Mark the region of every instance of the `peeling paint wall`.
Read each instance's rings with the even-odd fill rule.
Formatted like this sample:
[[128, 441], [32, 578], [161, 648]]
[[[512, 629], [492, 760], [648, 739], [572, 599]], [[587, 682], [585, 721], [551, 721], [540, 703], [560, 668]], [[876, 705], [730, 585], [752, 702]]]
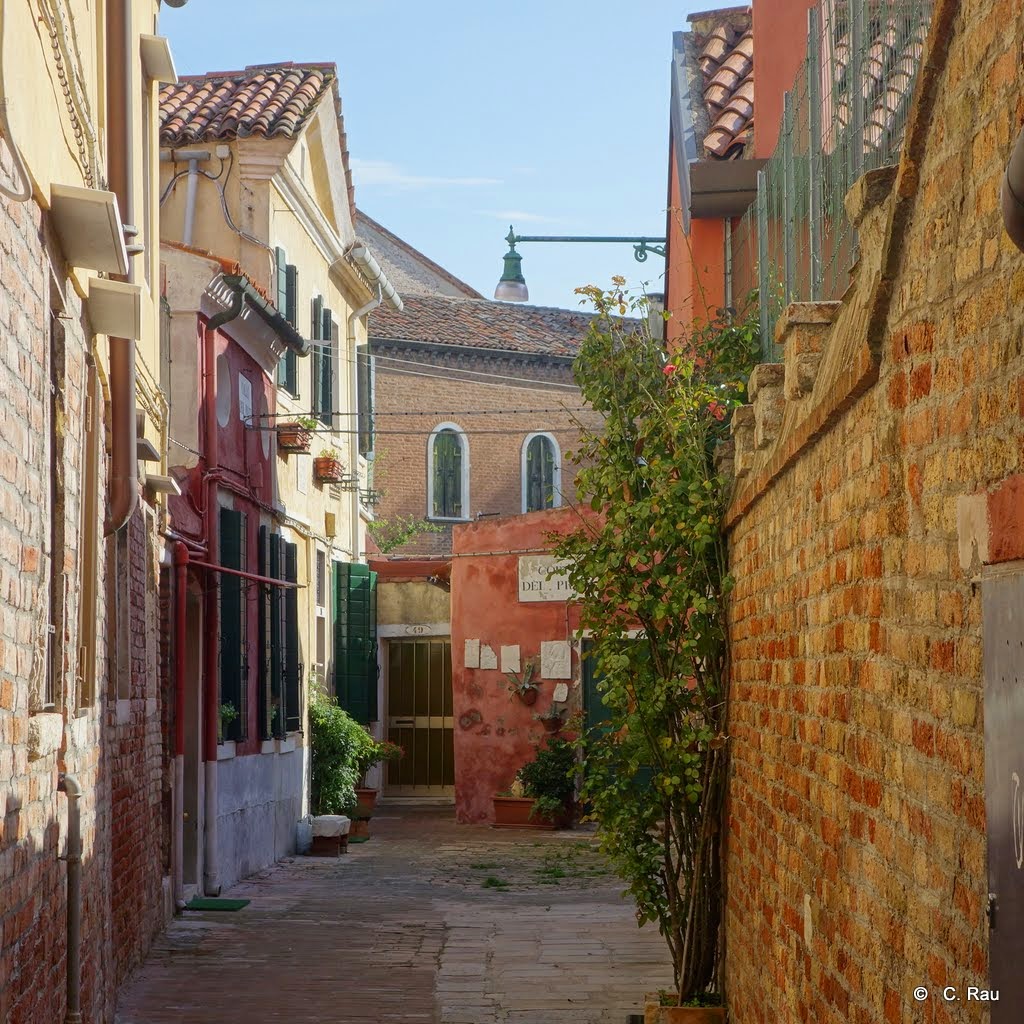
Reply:
[[[549, 550], [548, 533], [570, 533], [578, 521], [574, 509], [564, 508], [458, 526], [454, 529], [451, 589], [452, 659], [455, 730], [456, 820], [473, 823], [493, 820], [492, 795], [509, 788], [518, 768], [533, 758], [534, 747], [547, 735], [537, 716], [551, 707], [555, 687], [561, 680], [569, 684], [569, 707], [579, 707], [579, 660], [575, 650], [571, 661], [571, 680], [539, 677], [539, 699], [530, 707], [509, 691], [509, 681], [502, 669], [503, 648], [519, 647], [520, 677], [528, 659], [535, 659], [539, 670], [542, 641], [569, 641], [579, 624], [576, 609], [565, 601], [519, 601], [519, 555]], [[497, 664], [493, 669], [467, 666], [467, 641], [480, 641], [479, 664]], [[514, 652], [504, 651], [505, 665]], [[493, 660], [487, 659], [486, 648], [493, 652]]]

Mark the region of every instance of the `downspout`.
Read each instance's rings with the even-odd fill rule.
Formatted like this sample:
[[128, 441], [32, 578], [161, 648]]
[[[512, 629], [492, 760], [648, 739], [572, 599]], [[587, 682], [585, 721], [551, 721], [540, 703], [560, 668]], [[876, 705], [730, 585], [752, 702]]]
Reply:
[[175, 701], [175, 770], [174, 793], [174, 900], [176, 909], [182, 909], [184, 905], [183, 867], [184, 799], [185, 700], [185, 668], [187, 576], [190, 552], [184, 542], [176, 541], [173, 546], [174, 584], [174, 679]]
[[189, 162], [183, 235], [183, 243], [188, 246], [192, 245], [198, 182], [198, 160], [190, 157]]
[[[118, 531], [128, 522], [138, 503], [138, 471], [136, 445], [136, 412], [135, 339], [109, 337], [111, 423], [111, 462], [104, 532], [106, 537]], [[126, 0], [110, 0], [107, 47], [108, 55], [123, 54], [123, 63], [113, 58], [108, 63], [108, 173], [110, 187], [115, 193], [128, 224], [134, 223], [134, 158], [130, 131], [134, 120], [133, 92], [129, 86], [134, 60], [130, 5]], [[134, 256], [129, 254], [127, 282], [135, 283]]]
[[81, 977], [80, 957], [81, 943], [81, 822], [80, 799], [83, 790], [74, 774], [65, 773], [60, 775], [58, 789], [66, 793], [68, 801], [67, 870], [67, 938], [66, 971], [67, 1005], [64, 1024], [81, 1024], [82, 1019], [80, 1003]]
[[1001, 196], [1001, 208], [1004, 225], [1008, 235], [1018, 249], [1024, 252], [1024, 130], [1018, 136], [1008, 164], [1002, 185]]
[[[204, 894], [212, 896], [219, 895], [218, 846], [217, 742], [219, 715], [219, 580], [215, 581], [211, 574], [207, 579], [205, 588], [204, 713], [203, 717], [204, 755]], [[205, 523], [207, 559], [214, 564], [219, 564], [219, 535], [217, 517], [217, 485], [216, 472], [219, 466], [218, 439], [216, 416], [216, 375], [215, 336], [219, 328], [239, 316], [243, 308], [244, 294], [243, 289], [235, 288], [229, 308], [209, 318], [204, 331], [204, 359], [205, 445], [207, 488]]]
[[[350, 378], [350, 409], [358, 413], [358, 356], [356, 330], [356, 324], [361, 318], [380, 306], [383, 301], [383, 286], [378, 282], [377, 296], [351, 313], [348, 318], [348, 329], [347, 344], [352, 357], [349, 364], [352, 368]], [[350, 548], [352, 560], [357, 561], [360, 555], [359, 538], [360, 510], [359, 486], [352, 491], [352, 504], [350, 520]], [[359, 452], [359, 420], [357, 415], [355, 419], [355, 431], [349, 435], [350, 443], [351, 472], [357, 475]]]

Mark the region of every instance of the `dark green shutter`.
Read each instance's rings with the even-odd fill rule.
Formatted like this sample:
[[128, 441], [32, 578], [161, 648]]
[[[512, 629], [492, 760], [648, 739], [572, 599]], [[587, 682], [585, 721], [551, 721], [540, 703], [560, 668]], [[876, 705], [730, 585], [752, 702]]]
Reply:
[[463, 517], [462, 500], [462, 447], [460, 439], [454, 431], [446, 429], [435, 435], [433, 446], [433, 477], [434, 481], [433, 502], [433, 515], [440, 518], [459, 518]]
[[[301, 684], [302, 668], [299, 655], [297, 588], [289, 587], [284, 592], [284, 634], [283, 638], [284, 656], [286, 729], [290, 731], [302, 729]], [[292, 583], [297, 582], [297, 544], [283, 543], [283, 575], [285, 580]]]
[[[232, 704], [239, 714], [224, 731], [224, 739], [244, 740], [246, 732], [247, 701], [246, 686], [247, 674], [243, 635], [243, 580], [233, 574], [221, 573], [220, 578], [220, 704]], [[222, 565], [229, 568], [243, 569], [244, 532], [245, 515], [230, 509], [221, 508], [219, 517], [220, 535], [220, 557]]]
[[[285, 251], [278, 246], [275, 250], [275, 305], [279, 311], [286, 314], [287, 304], [287, 268]], [[286, 353], [279, 362], [277, 374], [277, 382], [279, 386], [288, 388], [288, 354]]]
[[[270, 726], [272, 734], [277, 737], [284, 737], [286, 733], [286, 697], [283, 684], [282, 631], [282, 589], [272, 585], [268, 587], [270, 594], [270, 641], [272, 653], [270, 664], [270, 695], [271, 707]], [[275, 579], [281, 579], [281, 537], [277, 534], [271, 534], [269, 548], [269, 576]]]
[[[286, 264], [286, 255], [283, 249], [279, 247], [275, 250], [276, 270], [276, 307], [294, 327], [296, 323], [297, 295], [298, 291], [297, 280], [298, 274], [296, 266]], [[277, 383], [293, 395], [297, 394], [297, 354], [290, 348], [282, 357], [278, 367]]]
[[373, 402], [374, 396], [373, 365], [368, 346], [359, 346], [357, 353], [357, 389], [359, 453], [365, 456], [374, 451], [374, 413]]
[[[272, 661], [275, 656], [275, 648], [271, 639], [271, 615], [272, 587], [266, 584], [259, 584], [259, 613], [258, 620], [260, 660], [259, 664], [258, 717], [260, 735], [263, 740], [272, 736], [271, 715], [271, 689]], [[269, 576], [269, 551], [271, 540], [269, 528], [263, 524], [259, 530], [258, 575]]]
[[333, 418], [333, 323], [332, 314], [330, 308], [323, 308], [322, 313], [321, 337], [323, 346], [320, 380], [321, 391], [320, 398], [320, 419], [326, 425], [331, 427]]
[[323, 353], [320, 344], [322, 325], [322, 298], [318, 296], [311, 301], [311, 339], [313, 344], [311, 363], [311, 411], [318, 417], [321, 409], [321, 386]]
[[354, 563], [334, 563], [334, 676], [335, 692], [340, 705], [358, 722], [367, 724], [378, 719], [377, 686], [376, 574], [365, 565]]

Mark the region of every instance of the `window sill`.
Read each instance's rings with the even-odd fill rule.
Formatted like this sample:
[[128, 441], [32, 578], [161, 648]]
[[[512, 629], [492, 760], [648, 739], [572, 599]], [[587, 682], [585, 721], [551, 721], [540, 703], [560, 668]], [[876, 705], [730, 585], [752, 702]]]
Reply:
[[468, 517], [451, 517], [427, 516], [426, 518], [428, 522], [445, 523], [467, 523], [473, 521]]
[[225, 741], [217, 746], [217, 761], [234, 759], [236, 755], [236, 745], [235, 741]]

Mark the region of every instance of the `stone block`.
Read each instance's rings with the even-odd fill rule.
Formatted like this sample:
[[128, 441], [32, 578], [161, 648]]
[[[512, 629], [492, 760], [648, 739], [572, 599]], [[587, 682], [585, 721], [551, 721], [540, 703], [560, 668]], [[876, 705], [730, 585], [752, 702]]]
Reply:
[[755, 367], [748, 384], [748, 394], [754, 410], [754, 423], [753, 440], [755, 449], [764, 449], [770, 447], [776, 440], [782, 421], [785, 405], [783, 390], [785, 368], [783, 364], [761, 364]]
[[740, 477], [748, 473], [752, 466], [754, 451], [754, 411], [752, 405], [745, 405], [734, 411], [730, 427], [733, 439], [735, 476]]
[[834, 321], [841, 307], [840, 302], [801, 302], [790, 304], [783, 313], [776, 327], [775, 336], [776, 343], [784, 352], [784, 379], [783, 396], [788, 401], [798, 400], [811, 393]]
[[61, 744], [63, 729], [63, 720], [61, 715], [57, 713], [39, 713], [31, 716], [29, 720], [28, 731], [28, 757], [29, 761], [35, 760], [53, 753], [58, 750]]

